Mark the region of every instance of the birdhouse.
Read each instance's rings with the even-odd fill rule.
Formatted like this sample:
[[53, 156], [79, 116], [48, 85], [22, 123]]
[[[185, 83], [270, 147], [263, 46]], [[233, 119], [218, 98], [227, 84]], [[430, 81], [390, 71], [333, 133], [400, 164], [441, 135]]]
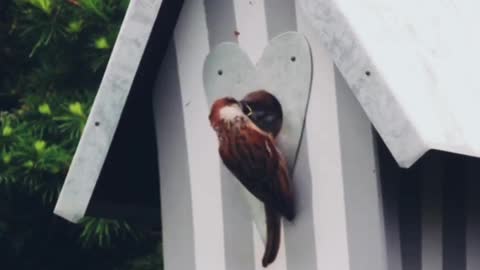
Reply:
[[[278, 254], [269, 269], [401, 270], [420, 269], [468, 270], [480, 268], [479, 185], [480, 126], [475, 123], [480, 111], [480, 88], [476, 82], [476, 64], [480, 57], [480, 39], [474, 31], [479, 4], [471, 1], [303, 0], [207, 0], [203, 1], [142, 0], [131, 1], [90, 115], [54, 212], [75, 223], [85, 215], [120, 216], [143, 222], [157, 222], [161, 215], [165, 269], [261, 269], [267, 234], [262, 202], [244, 187], [219, 154], [219, 142], [208, 118], [214, 101], [226, 97], [240, 100], [260, 89], [272, 94], [281, 106], [282, 115], [271, 116], [282, 125], [272, 147], [284, 155], [293, 188], [296, 214], [293, 220], [282, 219], [281, 240]], [[247, 101], [245, 116], [257, 113], [265, 104], [251, 107]], [[257, 123], [262, 132], [267, 129]]]

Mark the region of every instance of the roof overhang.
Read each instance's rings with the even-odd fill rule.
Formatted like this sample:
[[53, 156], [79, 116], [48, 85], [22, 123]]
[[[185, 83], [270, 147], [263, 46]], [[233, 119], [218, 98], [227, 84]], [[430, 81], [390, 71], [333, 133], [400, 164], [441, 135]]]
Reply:
[[398, 163], [402, 167], [409, 167], [427, 151], [433, 149], [480, 157], [480, 126], [477, 119], [480, 114], [480, 84], [477, 79], [480, 42], [478, 29], [480, 2], [459, 0], [446, 1], [430, 0], [417, 1], [413, 0], [396, 1], [378, 0], [300, 0], [302, 12], [314, 28], [368, 116]]
[[[144, 143], [138, 143], [134, 146], [121, 146], [128, 141], [135, 141], [135, 130], [130, 130], [135, 116], [143, 121], [149, 121], [149, 116], [142, 118], [144, 112], [150, 108], [151, 91], [155, 82], [158, 68], [165, 54], [181, 9], [183, 5], [183, 0], [150, 0], [148, 1], [131, 1], [128, 8], [100, 86], [87, 121], [86, 125], [55, 207], [54, 213], [72, 222], [78, 222], [89, 209], [92, 214], [97, 214], [105, 208], [110, 212], [112, 207], [100, 207], [96, 209], [89, 205], [96, 189], [97, 197], [106, 197], [108, 188], [96, 188], [98, 179], [108, 179], [106, 184], [113, 182], [117, 190], [129, 185], [128, 179], [122, 181], [114, 176], [127, 171], [115, 167], [127, 165], [133, 169], [142, 162], [128, 162], [136, 157], [119, 157], [111, 158], [105, 167], [105, 162], [108, 156], [120, 153], [127, 153], [132, 154], [141, 150], [144, 158], [155, 151], [144, 150]], [[135, 124], [136, 128], [145, 132], [149, 132], [154, 127], [147, 124]], [[148, 140], [153, 134], [153, 129], [150, 135], [139, 134], [143, 140]], [[121, 207], [132, 209], [139, 209], [128, 204]], [[127, 199], [121, 199], [121, 203], [129, 203]], [[132, 104], [145, 101], [149, 104]], [[112, 205], [118, 205], [119, 200], [115, 200]], [[121, 196], [108, 196], [115, 199]], [[147, 164], [152, 164], [150, 160]]]

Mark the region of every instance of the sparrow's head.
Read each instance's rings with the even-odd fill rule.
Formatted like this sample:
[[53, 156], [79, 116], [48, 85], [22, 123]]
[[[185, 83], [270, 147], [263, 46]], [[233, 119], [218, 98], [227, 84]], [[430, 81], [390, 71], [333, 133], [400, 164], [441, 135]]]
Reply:
[[[279, 133], [282, 127], [283, 117], [282, 106], [276, 97], [270, 93], [264, 90], [256, 90], [258, 91], [251, 92], [240, 101], [244, 110], [244, 111], [252, 121], [261, 129], [272, 134], [275, 138]], [[249, 110], [246, 113], [245, 110]]]
[[218, 126], [222, 122], [230, 122], [234, 121], [237, 117], [245, 117], [241, 103], [235, 99], [231, 97], [225, 97], [216, 100], [211, 107], [209, 118], [210, 122], [213, 127]]
[[262, 130], [270, 134], [275, 138], [278, 134], [282, 126], [283, 116], [282, 108], [276, 97], [264, 90], [258, 90], [250, 93], [241, 100], [239, 101], [231, 97], [227, 97], [221, 98], [215, 101], [212, 106], [209, 118], [212, 127], [217, 128], [224, 123], [232, 122], [237, 119], [249, 119], [258, 127]]

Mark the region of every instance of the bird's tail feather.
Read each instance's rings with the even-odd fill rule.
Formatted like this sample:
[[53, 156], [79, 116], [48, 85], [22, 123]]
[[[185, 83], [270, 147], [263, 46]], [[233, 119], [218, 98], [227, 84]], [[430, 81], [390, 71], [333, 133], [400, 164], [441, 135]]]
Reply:
[[267, 234], [265, 247], [265, 251], [263, 256], [262, 263], [263, 267], [266, 267], [274, 261], [278, 253], [279, 247], [280, 246], [281, 230], [280, 215], [272, 208], [266, 205], [265, 206]]

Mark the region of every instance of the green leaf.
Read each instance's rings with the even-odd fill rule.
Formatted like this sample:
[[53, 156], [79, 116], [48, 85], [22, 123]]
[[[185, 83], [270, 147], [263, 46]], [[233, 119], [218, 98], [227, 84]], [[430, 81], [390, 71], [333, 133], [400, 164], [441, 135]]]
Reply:
[[105, 7], [104, 0], [81, 0], [80, 2], [80, 6], [82, 7], [86, 10], [95, 14], [105, 20], [108, 20], [108, 18], [106, 14], [105, 13]]
[[34, 147], [38, 154], [39, 153], [43, 153], [45, 150], [46, 146], [46, 142], [42, 140], [37, 140], [36, 142], [35, 140]]
[[50, 104], [44, 103], [40, 105], [39, 104], [38, 110], [41, 114], [46, 115], [51, 115], [52, 113], [49, 105]]
[[100, 37], [95, 40], [95, 46], [96, 48], [101, 50], [110, 49], [110, 45], [106, 37]]
[[9, 164], [10, 163], [12, 158], [11, 154], [9, 154], [5, 152], [3, 153], [2, 154], [2, 159], [5, 164]]
[[52, 0], [28, 0], [29, 3], [36, 7], [40, 9], [44, 12], [49, 15], [52, 13], [53, 5], [53, 4]]
[[24, 167], [29, 168], [33, 168], [34, 166], [34, 162], [31, 160], [28, 161], [23, 164]]
[[80, 102], [77, 102], [69, 104], [69, 110], [72, 114], [83, 117], [85, 116], [82, 106]]
[[3, 136], [8, 137], [12, 135], [13, 133], [13, 129], [12, 127], [7, 125], [7, 126], [4, 127], [2, 133]]
[[66, 30], [67, 32], [72, 33], [79, 33], [83, 28], [83, 20], [77, 20], [69, 22], [68, 26]]

